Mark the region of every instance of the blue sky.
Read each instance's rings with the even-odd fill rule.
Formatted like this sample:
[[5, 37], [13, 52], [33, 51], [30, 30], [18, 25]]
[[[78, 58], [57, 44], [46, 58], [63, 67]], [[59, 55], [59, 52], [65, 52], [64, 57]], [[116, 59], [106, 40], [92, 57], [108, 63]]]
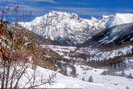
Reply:
[[[80, 17], [85, 18], [90, 18], [92, 16], [97, 17], [101, 17], [103, 15], [108, 15], [118, 13], [133, 13], [133, 0], [8, 0], [8, 3], [15, 3], [23, 5], [25, 8], [27, 10], [32, 12], [34, 17], [43, 15], [51, 11], [57, 11], [72, 12], [77, 13]], [[5, 2], [5, 0], [0, 0], [0, 4], [4, 4]]]

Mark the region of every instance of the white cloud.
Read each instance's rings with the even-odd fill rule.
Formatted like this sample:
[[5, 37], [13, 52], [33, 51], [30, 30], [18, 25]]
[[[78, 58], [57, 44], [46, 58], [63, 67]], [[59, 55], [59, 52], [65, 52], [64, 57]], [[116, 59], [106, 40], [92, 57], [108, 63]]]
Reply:
[[54, 0], [24, 0], [27, 1], [31, 1], [40, 2], [40, 1], [44, 2], [55, 3], [57, 2]]
[[56, 2], [55, 0], [0, 0], [1, 1], [6, 1], [4, 2], [8, 1], [7, 2], [17, 3], [21, 3], [25, 1], [25, 2], [29, 2], [27, 1], [32, 2], [41, 2], [39, 1], [44, 2], [53, 3], [57, 3]]
[[82, 15], [93, 15], [91, 16], [96, 15], [101, 15], [106, 14], [104, 15], [108, 14], [111, 14], [111, 12], [106, 10], [103, 8], [79, 8], [75, 7], [77, 8], [73, 7], [59, 7], [61, 8], [57, 7], [53, 7], [59, 10], [68, 11], [76, 13]]
[[[59, 6], [53, 7], [47, 7], [43, 6], [45, 7], [41, 6], [41, 7], [38, 5], [31, 4], [29, 5], [28, 3], [28, 5], [24, 3], [21, 5], [24, 5], [25, 9], [32, 12], [34, 16], [35, 15], [36, 16], [43, 15], [51, 11], [57, 11], [72, 12], [77, 14], [79, 15], [86, 16], [90, 17], [88, 16], [99, 16], [112, 14], [117, 13], [133, 13], [133, 10], [131, 9], [121, 9], [107, 8], [85, 8], [81, 7], [83, 8], [77, 7], [57, 7]], [[56, 0], [21, 0], [23, 1], [27, 1], [31, 2], [32, 1], [36, 2], [41, 1], [52, 3], [56, 3], [58, 1]], [[10, 1], [14, 2], [17, 1], [22, 1], [20, 0], [7, 0]], [[4, 1], [6, 0], [1, 0]]]
[[85, 15], [88, 16], [86, 15], [91, 16], [100, 16], [105, 15], [112, 14], [112, 12], [107, 10], [103, 8], [98, 9], [100, 8], [83, 8], [69, 7], [38, 7], [28, 6], [24, 6], [26, 9], [31, 11], [32, 13], [33, 11], [33, 15], [38, 15], [36, 16], [41, 15], [43, 15], [49, 12], [50, 11], [58, 11], [71, 12], [75, 13], [79, 15]]

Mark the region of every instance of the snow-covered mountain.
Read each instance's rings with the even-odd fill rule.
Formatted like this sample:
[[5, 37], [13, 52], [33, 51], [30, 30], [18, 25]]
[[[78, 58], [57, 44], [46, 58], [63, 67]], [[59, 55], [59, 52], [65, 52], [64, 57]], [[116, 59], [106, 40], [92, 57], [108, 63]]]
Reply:
[[110, 27], [124, 24], [131, 23], [133, 22], [133, 14], [125, 13], [121, 14], [123, 13], [116, 13], [115, 15], [109, 16], [103, 16], [103, 17], [108, 19], [107, 21], [106, 19], [105, 27]]
[[118, 45], [126, 43], [130, 43], [129, 44], [133, 42], [133, 23], [129, 23], [127, 24], [123, 24], [118, 26], [114, 26], [110, 28], [108, 28], [102, 31], [94, 36], [93, 37], [82, 44], [80, 45], [83, 46], [89, 46], [93, 44], [93, 46], [98, 46], [96, 47], [100, 46], [112, 44], [115, 45], [113, 44], [117, 45], [116, 44]]
[[77, 14], [73, 13], [61, 12], [53, 11], [43, 16], [37, 17], [32, 21], [30, 22], [21, 22], [20, 24], [37, 34], [43, 37], [45, 38], [43, 39], [49, 39], [58, 43], [59, 44], [74, 45], [79, 44], [84, 42], [93, 36], [98, 33], [102, 30], [106, 28], [122, 24], [129, 23], [133, 22], [133, 14], [122, 14], [118, 13], [114, 15], [105, 16], [105, 15], [100, 19], [95, 19], [97, 18], [93, 17], [90, 19], [86, 19], [80, 18]]

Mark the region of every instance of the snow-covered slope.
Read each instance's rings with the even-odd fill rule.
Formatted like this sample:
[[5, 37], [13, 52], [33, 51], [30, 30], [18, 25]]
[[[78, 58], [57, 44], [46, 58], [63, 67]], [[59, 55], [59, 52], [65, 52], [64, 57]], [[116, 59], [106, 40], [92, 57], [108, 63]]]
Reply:
[[21, 22], [20, 24], [37, 34], [47, 39], [48, 38], [49, 38], [54, 41], [57, 41], [59, 43], [63, 42], [70, 45], [82, 43], [89, 39], [90, 38], [94, 35], [98, 33], [103, 29], [117, 25], [128, 23], [129, 23], [133, 22], [133, 14], [122, 14], [118, 13], [114, 15], [104, 16], [100, 19], [97, 19], [93, 17], [90, 19], [86, 19], [80, 18], [77, 14], [73, 13], [70, 13], [62, 12], [53, 11], [43, 16], [37, 17], [32, 21], [30, 22]]
[[127, 42], [132, 42], [133, 38], [133, 23], [127, 23], [129, 24], [124, 24], [117, 26], [112, 27], [104, 30], [99, 33], [93, 37], [89, 40], [84, 43], [86, 46], [86, 44], [90, 44], [92, 42], [93, 44], [94, 42], [96, 46], [106, 45], [104, 44], [108, 45], [106, 44], [121, 44]]
[[[86, 62], [89, 60], [96, 61], [100, 61], [107, 60], [113, 58], [115, 59], [115, 56], [123, 56], [129, 54], [132, 48], [132, 46], [111, 50], [110, 51], [104, 50], [96, 49], [85, 47], [77, 49], [76, 47], [72, 46], [65, 46], [47, 45], [41, 45], [45, 48], [50, 48], [61, 55], [67, 59], [67, 63], [63, 63], [66, 61], [61, 61], [63, 67], [67, 67], [63, 69], [67, 71], [68, 76], [73, 76], [75, 80], [76, 79], [77, 79], [75, 84], [75, 81], [73, 79], [69, 81], [70, 78], [64, 77], [58, 79], [60, 80], [59, 82], [57, 78], [58, 84], [63, 86], [70, 83], [70, 85], [74, 88], [73, 85], [79, 87], [80, 89], [80, 86], [77, 86], [78, 81], [81, 80], [87, 82], [87, 84], [88, 86], [85, 84], [82, 85], [82, 81], [80, 85], [81, 85], [83, 89], [105, 89], [126, 89], [126, 87], [133, 88], [132, 84], [133, 80], [132, 78], [129, 78], [130, 73], [132, 76], [133, 72], [133, 57], [125, 57], [125, 61], [124, 61], [119, 64], [109, 65], [105, 67], [99, 68], [95, 68], [88, 66], [90, 64]], [[87, 55], [87, 59], [84, 64], [84, 58], [85, 54]], [[91, 75], [93, 79], [93, 82], [89, 82], [90, 77]], [[100, 85], [102, 85], [97, 88], [97, 84]], [[74, 84], [72, 85], [71, 85], [71, 81]], [[96, 62], [92, 65], [94, 66], [96, 63]], [[54, 86], [55, 88], [56, 86], [56, 82]], [[78, 56], [81, 54], [83, 56]], [[65, 83], [68, 81], [69, 83]], [[74, 53], [75, 55], [75, 56], [73, 55]], [[69, 66], [64, 66], [67, 65]], [[75, 74], [74, 76], [72, 75]], [[74, 61], [75, 59], [75, 63]], [[106, 74], [105, 72], [106, 70]], [[92, 86], [93, 84], [94, 86]], [[68, 86], [67, 88], [69, 88]], [[86, 63], [88, 64], [85, 64]], [[72, 66], [74, 67], [71, 67]]]
[[[90, 68], [90, 70], [86, 70], [86, 71], [81, 68], [81, 66], [76, 66], [77, 70], [77, 71], [79, 75], [77, 78], [73, 78], [71, 77], [65, 76], [59, 73], [57, 73], [55, 79], [54, 78], [55, 82], [52, 85], [46, 84], [38, 87], [43, 88], [65, 88], [69, 89], [72, 88], [77, 89], [75, 88], [90, 89], [126, 89], [127, 85], [129, 88], [133, 88], [132, 83], [132, 79], [128, 79], [123, 77], [110, 76], [106, 75], [99, 75], [105, 70], [99, 69]], [[47, 76], [55, 72], [39, 67], [37, 67], [37, 73], [44, 74], [42, 75]], [[88, 80], [91, 75], [93, 78], [93, 82], [86, 81]], [[84, 68], [88, 68], [90, 67], [82, 66]], [[83, 81], [82, 79], [84, 76], [85, 80]], [[125, 81], [122, 81], [123, 80]]]
[[[132, 23], [133, 21], [133, 14], [125, 13], [126, 14], [116, 13], [115, 15], [107, 17], [109, 18], [105, 24], [105, 26], [111, 27], [114, 26], [123, 24]], [[104, 17], [104, 16], [103, 15], [103, 17]]]
[[[77, 71], [79, 75], [77, 76], [79, 77], [74, 78], [66, 76], [65, 76], [61, 74], [56, 71], [52, 71], [38, 66], [37, 65], [36, 70], [34, 70], [30, 67], [29, 66], [26, 70], [26, 73], [22, 77], [19, 83], [20, 88], [24, 88], [22, 87], [28, 88], [30, 87], [32, 82], [34, 81], [34, 85], [43, 84], [41, 85], [34, 87], [35, 88], [59, 88], [72, 89], [70, 88], [77, 89], [108, 89], [126, 89], [127, 86], [132, 89], [133, 88], [132, 83], [132, 79], [128, 79], [123, 77], [110, 76], [106, 75], [99, 75], [105, 70], [101, 69], [97, 69], [85, 66], [76, 65]], [[47, 82], [49, 83], [42, 84], [42, 83], [40, 82], [49, 80], [49, 76], [53, 75], [53, 74], [56, 76], [52, 77], [52, 83]], [[35, 72], [35, 77], [36, 81], [32, 80], [30, 82], [28, 82], [30, 78], [32, 79], [33, 72], [34, 74]], [[88, 80], [91, 75], [93, 79], [93, 82], [89, 82]], [[82, 80], [82, 79], [84, 76], [85, 80]], [[89, 70], [84, 70], [87, 69]], [[28, 75], [28, 79], [27, 77]], [[125, 81], [122, 81], [123, 80]], [[25, 84], [26, 83], [28, 84]]]

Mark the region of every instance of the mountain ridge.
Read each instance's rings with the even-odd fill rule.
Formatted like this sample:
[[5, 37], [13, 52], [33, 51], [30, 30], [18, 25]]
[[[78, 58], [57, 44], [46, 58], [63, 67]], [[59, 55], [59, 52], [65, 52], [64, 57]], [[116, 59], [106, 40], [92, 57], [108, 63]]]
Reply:
[[73, 13], [61, 12], [53, 11], [43, 16], [37, 17], [32, 21], [30, 22], [20, 22], [21, 25], [27, 28], [33, 32], [39, 35], [45, 39], [48, 39], [52, 41], [54, 43], [52, 44], [63, 45], [61, 44], [68, 45], [75, 45], [83, 43], [90, 38], [104, 29], [109, 28], [113, 26], [119, 25], [127, 23], [129, 23], [133, 22], [133, 14], [125, 13], [117, 13], [114, 15], [109, 15], [107, 16], [103, 15], [102, 18], [96, 19], [98, 18], [93, 17], [90, 19], [86, 19], [80, 18], [77, 14]]

